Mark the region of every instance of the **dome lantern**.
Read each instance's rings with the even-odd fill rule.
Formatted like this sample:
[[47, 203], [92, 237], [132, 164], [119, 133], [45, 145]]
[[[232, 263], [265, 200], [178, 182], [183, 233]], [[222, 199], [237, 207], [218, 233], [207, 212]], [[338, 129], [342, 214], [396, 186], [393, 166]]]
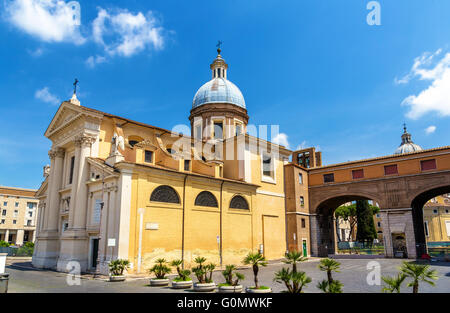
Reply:
[[401, 137], [402, 141], [400, 145], [393, 154], [401, 154], [415, 152], [423, 150], [421, 147], [413, 142], [411, 134], [407, 132], [406, 124], [403, 126], [404, 132]]

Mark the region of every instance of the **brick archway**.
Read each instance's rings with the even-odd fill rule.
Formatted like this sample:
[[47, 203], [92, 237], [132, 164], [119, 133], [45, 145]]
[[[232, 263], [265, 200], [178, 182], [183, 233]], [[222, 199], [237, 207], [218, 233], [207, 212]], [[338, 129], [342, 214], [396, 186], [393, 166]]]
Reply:
[[[426, 250], [423, 217], [423, 205], [432, 198], [438, 195], [450, 192], [450, 147], [433, 149], [402, 155], [397, 155], [312, 168], [308, 170], [309, 188], [308, 186], [309, 205], [311, 216], [311, 243], [320, 241], [320, 225], [323, 221], [324, 215], [330, 216], [329, 211], [326, 215], [323, 207], [330, 206], [334, 210], [338, 205], [352, 200], [365, 199], [370, 199], [379, 204], [385, 243], [385, 256], [394, 257], [392, 235], [400, 233], [405, 235], [407, 254], [409, 258], [420, 257]], [[435, 162], [432, 169], [423, 167], [423, 162], [431, 161]], [[354, 178], [352, 173], [356, 170], [364, 172], [363, 177]], [[386, 167], [396, 166], [396, 173], [387, 172]], [[315, 250], [312, 246], [312, 255], [320, 255], [317, 244]], [[334, 178], [325, 182], [325, 176]]]

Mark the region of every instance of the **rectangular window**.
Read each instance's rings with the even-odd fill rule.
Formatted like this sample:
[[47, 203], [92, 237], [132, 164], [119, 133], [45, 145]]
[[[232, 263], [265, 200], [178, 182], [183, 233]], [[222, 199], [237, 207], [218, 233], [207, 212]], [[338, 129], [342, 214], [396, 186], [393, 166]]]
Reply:
[[434, 214], [438, 214], [438, 210], [436, 209], [434, 209], [433, 212]]
[[266, 176], [272, 177], [272, 158], [271, 156], [267, 154], [263, 154], [262, 156], [263, 160], [263, 175]]
[[3, 206], [7, 206], [7, 202], [3, 202]]
[[429, 230], [428, 221], [424, 221], [425, 234], [428, 238], [429, 234]]
[[27, 220], [27, 226], [32, 226], [32, 220]]
[[27, 206], [29, 209], [34, 209], [36, 207], [36, 203], [30, 202], [29, 203], [28, 201]]
[[379, 222], [377, 222], [377, 226], [380, 227], [381, 227], [381, 223]]
[[450, 221], [446, 221], [446, 228], [447, 236], [450, 237]]
[[325, 174], [323, 175], [324, 183], [329, 183], [334, 182], [334, 173], [330, 173], [332, 174]]
[[145, 150], [145, 162], [148, 163], [152, 163], [153, 159], [153, 152], [151, 151]]
[[19, 203], [17, 202], [15, 202], [15, 207], [18, 207], [19, 205]]
[[303, 184], [303, 178], [302, 173], [299, 173], [299, 184]]
[[398, 168], [396, 164], [392, 165], [384, 166], [385, 175], [393, 175], [398, 174]]
[[33, 217], [33, 212], [31, 211], [29, 212], [28, 213], [28, 214], [30, 218]]
[[235, 128], [235, 134], [236, 136], [241, 134], [242, 132], [242, 125], [240, 123], [236, 123]]
[[2, 216], [6, 216], [7, 214], [7, 210], [3, 210], [2, 212]]
[[364, 170], [362, 169], [358, 169], [360, 170], [352, 170], [352, 178], [355, 179], [360, 179], [364, 178]]
[[189, 171], [190, 169], [190, 160], [184, 160], [184, 169], [185, 171]]
[[301, 219], [301, 224], [302, 228], [306, 228], [306, 222], [304, 218]]
[[2, 219], [0, 224], [5, 224], [5, 219]]
[[200, 140], [202, 139], [202, 129], [201, 125], [197, 125], [196, 127], [195, 125], [195, 139]]
[[18, 222], [15, 220], [13, 220], [13, 224], [16, 224]]
[[100, 224], [100, 219], [102, 200], [100, 199], [96, 199], [95, 201], [95, 205], [92, 214], [92, 223], [93, 225], [97, 225]]
[[303, 208], [304, 206], [304, 197], [302, 196], [300, 196], [300, 204]]
[[223, 139], [223, 122], [214, 122], [214, 139]]
[[19, 210], [14, 210], [13, 218], [14, 216], [16, 218], [17, 217], [19, 212], [17, 211]]
[[423, 171], [432, 170], [436, 169], [436, 160], [434, 159], [430, 159], [432, 160], [424, 160], [420, 162], [421, 164], [421, 170]]
[[74, 168], [75, 157], [73, 156], [72, 156], [70, 162], [70, 167], [69, 180], [69, 184], [72, 184], [73, 180]]

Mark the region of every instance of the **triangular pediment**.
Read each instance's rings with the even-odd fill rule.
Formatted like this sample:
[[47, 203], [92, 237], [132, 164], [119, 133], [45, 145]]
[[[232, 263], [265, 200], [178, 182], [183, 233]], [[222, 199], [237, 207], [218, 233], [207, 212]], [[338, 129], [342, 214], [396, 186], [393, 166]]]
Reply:
[[[68, 102], [63, 102], [55, 114], [53, 118], [44, 135], [48, 138], [49, 137], [74, 121], [85, 115], [93, 115], [93, 113], [89, 113], [81, 106], [75, 105]], [[97, 119], [99, 117], [96, 115]]]

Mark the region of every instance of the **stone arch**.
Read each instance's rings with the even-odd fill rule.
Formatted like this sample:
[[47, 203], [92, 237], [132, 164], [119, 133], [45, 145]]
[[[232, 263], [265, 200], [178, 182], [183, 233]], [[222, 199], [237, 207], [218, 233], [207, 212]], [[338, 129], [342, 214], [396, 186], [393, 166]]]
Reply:
[[229, 207], [230, 208], [234, 209], [249, 210], [249, 206], [247, 201], [243, 196], [239, 195], [236, 195], [231, 199]]
[[180, 198], [177, 193], [172, 187], [166, 185], [162, 185], [155, 188], [150, 197], [150, 201], [158, 202], [171, 203], [179, 204], [180, 202]]
[[424, 222], [423, 209], [424, 205], [431, 199], [437, 196], [450, 193], [450, 183], [445, 184], [431, 187], [424, 191], [417, 192], [411, 199], [412, 218], [414, 227], [414, 232], [416, 247], [416, 251], [417, 257], [419, 257], [427, 252], [427, 248], [425, 230]]
[[216, 198], [211, 192], [207, 191], [201, 191], [197, 196], [195, 200], [195, 205], [198, 206], [214, 207], [216, 208], [218, 207], [218, 203]]

